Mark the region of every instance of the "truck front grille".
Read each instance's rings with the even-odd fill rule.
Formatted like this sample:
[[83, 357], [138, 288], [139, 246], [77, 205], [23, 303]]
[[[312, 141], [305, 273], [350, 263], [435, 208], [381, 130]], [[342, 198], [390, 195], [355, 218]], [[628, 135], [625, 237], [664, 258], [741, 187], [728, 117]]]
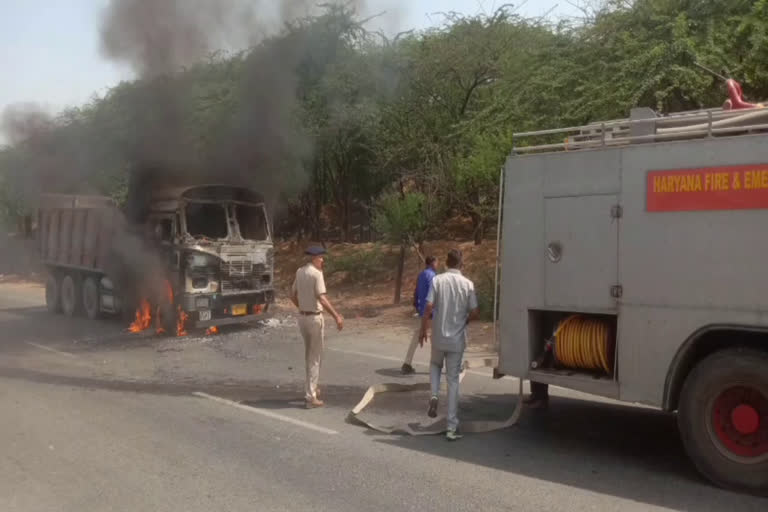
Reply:
[[253, 272], [253, 263], [249, 260], [237, 260], [233, 261], [221, 261], [221, 271], [224, 276], [237, 277], [244, 277], [251, 276]]
[[221, 294], [228, 294], [250, 292], [270, 290], [273, 288], [272, 277], [271, 272], [259, 272], [247, 277], [229, 277], [223, 276], [221, 280]]

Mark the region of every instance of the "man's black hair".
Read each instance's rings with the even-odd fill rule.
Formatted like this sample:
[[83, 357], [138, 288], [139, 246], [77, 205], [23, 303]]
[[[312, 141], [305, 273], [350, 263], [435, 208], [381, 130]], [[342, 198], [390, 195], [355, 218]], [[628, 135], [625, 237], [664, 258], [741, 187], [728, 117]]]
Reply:
[[447, 266], [451, 268], [459, 268], [462, 263], [462, 254], [460, 250], [456, 249], [451, 249], [448, 253], [446, 260]]
[[427, 267], [432, 266], [436, 259], [434, 256], [427, 256], [425, 259], [425, 264]]

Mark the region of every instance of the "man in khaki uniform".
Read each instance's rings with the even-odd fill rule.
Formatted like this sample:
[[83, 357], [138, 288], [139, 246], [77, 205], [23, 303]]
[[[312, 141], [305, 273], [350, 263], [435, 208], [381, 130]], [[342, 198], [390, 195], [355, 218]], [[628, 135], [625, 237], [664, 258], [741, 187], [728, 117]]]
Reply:
[[343, 317], [335, 311], [327, 297], [323, 273], [324, 258], [325, 250], [320, 247], [310, 247], [305, 253], [310, 259], [306, 264], [297, 270], [296, 275], [292, 288], [292, 301], [299, 310], [298, 324], [305, 346], [306, 381], [305, 388], [305, 400], [307, 408], [322, 407], [325, 403], [318, 398], [318, 383], [324, 343], [324, 322], [323, 311], [326, 310], [333, 316], [339, 330], [343, 329]]

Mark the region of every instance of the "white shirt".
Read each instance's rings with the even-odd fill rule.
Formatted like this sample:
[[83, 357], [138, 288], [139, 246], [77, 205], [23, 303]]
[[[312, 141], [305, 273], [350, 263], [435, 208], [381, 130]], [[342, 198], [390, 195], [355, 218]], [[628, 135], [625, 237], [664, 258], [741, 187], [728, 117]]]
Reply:
[[477, 309], [478, 305], [473, 282], [462, 275], [458, 269], [449, 269], [445, 273], [435, 276], [427, 296], [427, 303], [433, 304], [432, 335], [432, 344], [436, 349], [448, 352], [459, 352], [464, 350], [466, 346], [466, 329], [467, 321], [470, 311]]
[[311, 263], [308, 263], [297, 270], [295, 279], [292, 288], [292, 292], [298, 296], [299, 308], [300, 311], [311, 313], [323, 311], [323, 307], [319, 300], [320, 296], [326, 293], [323, 273]]

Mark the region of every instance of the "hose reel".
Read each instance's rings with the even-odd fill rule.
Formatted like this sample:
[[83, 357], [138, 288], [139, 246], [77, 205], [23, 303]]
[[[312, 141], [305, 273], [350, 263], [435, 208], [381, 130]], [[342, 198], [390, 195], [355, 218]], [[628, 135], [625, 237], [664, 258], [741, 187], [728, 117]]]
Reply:
[[615, 334], [613, 325], [611, 321], [599, 317], [572, 315], [560, 323], [554, 334], [554, 357], [558, 364], [566, 368], [588, 370], [601, 370], [609, 375], [613, 374], [615, 346]]

